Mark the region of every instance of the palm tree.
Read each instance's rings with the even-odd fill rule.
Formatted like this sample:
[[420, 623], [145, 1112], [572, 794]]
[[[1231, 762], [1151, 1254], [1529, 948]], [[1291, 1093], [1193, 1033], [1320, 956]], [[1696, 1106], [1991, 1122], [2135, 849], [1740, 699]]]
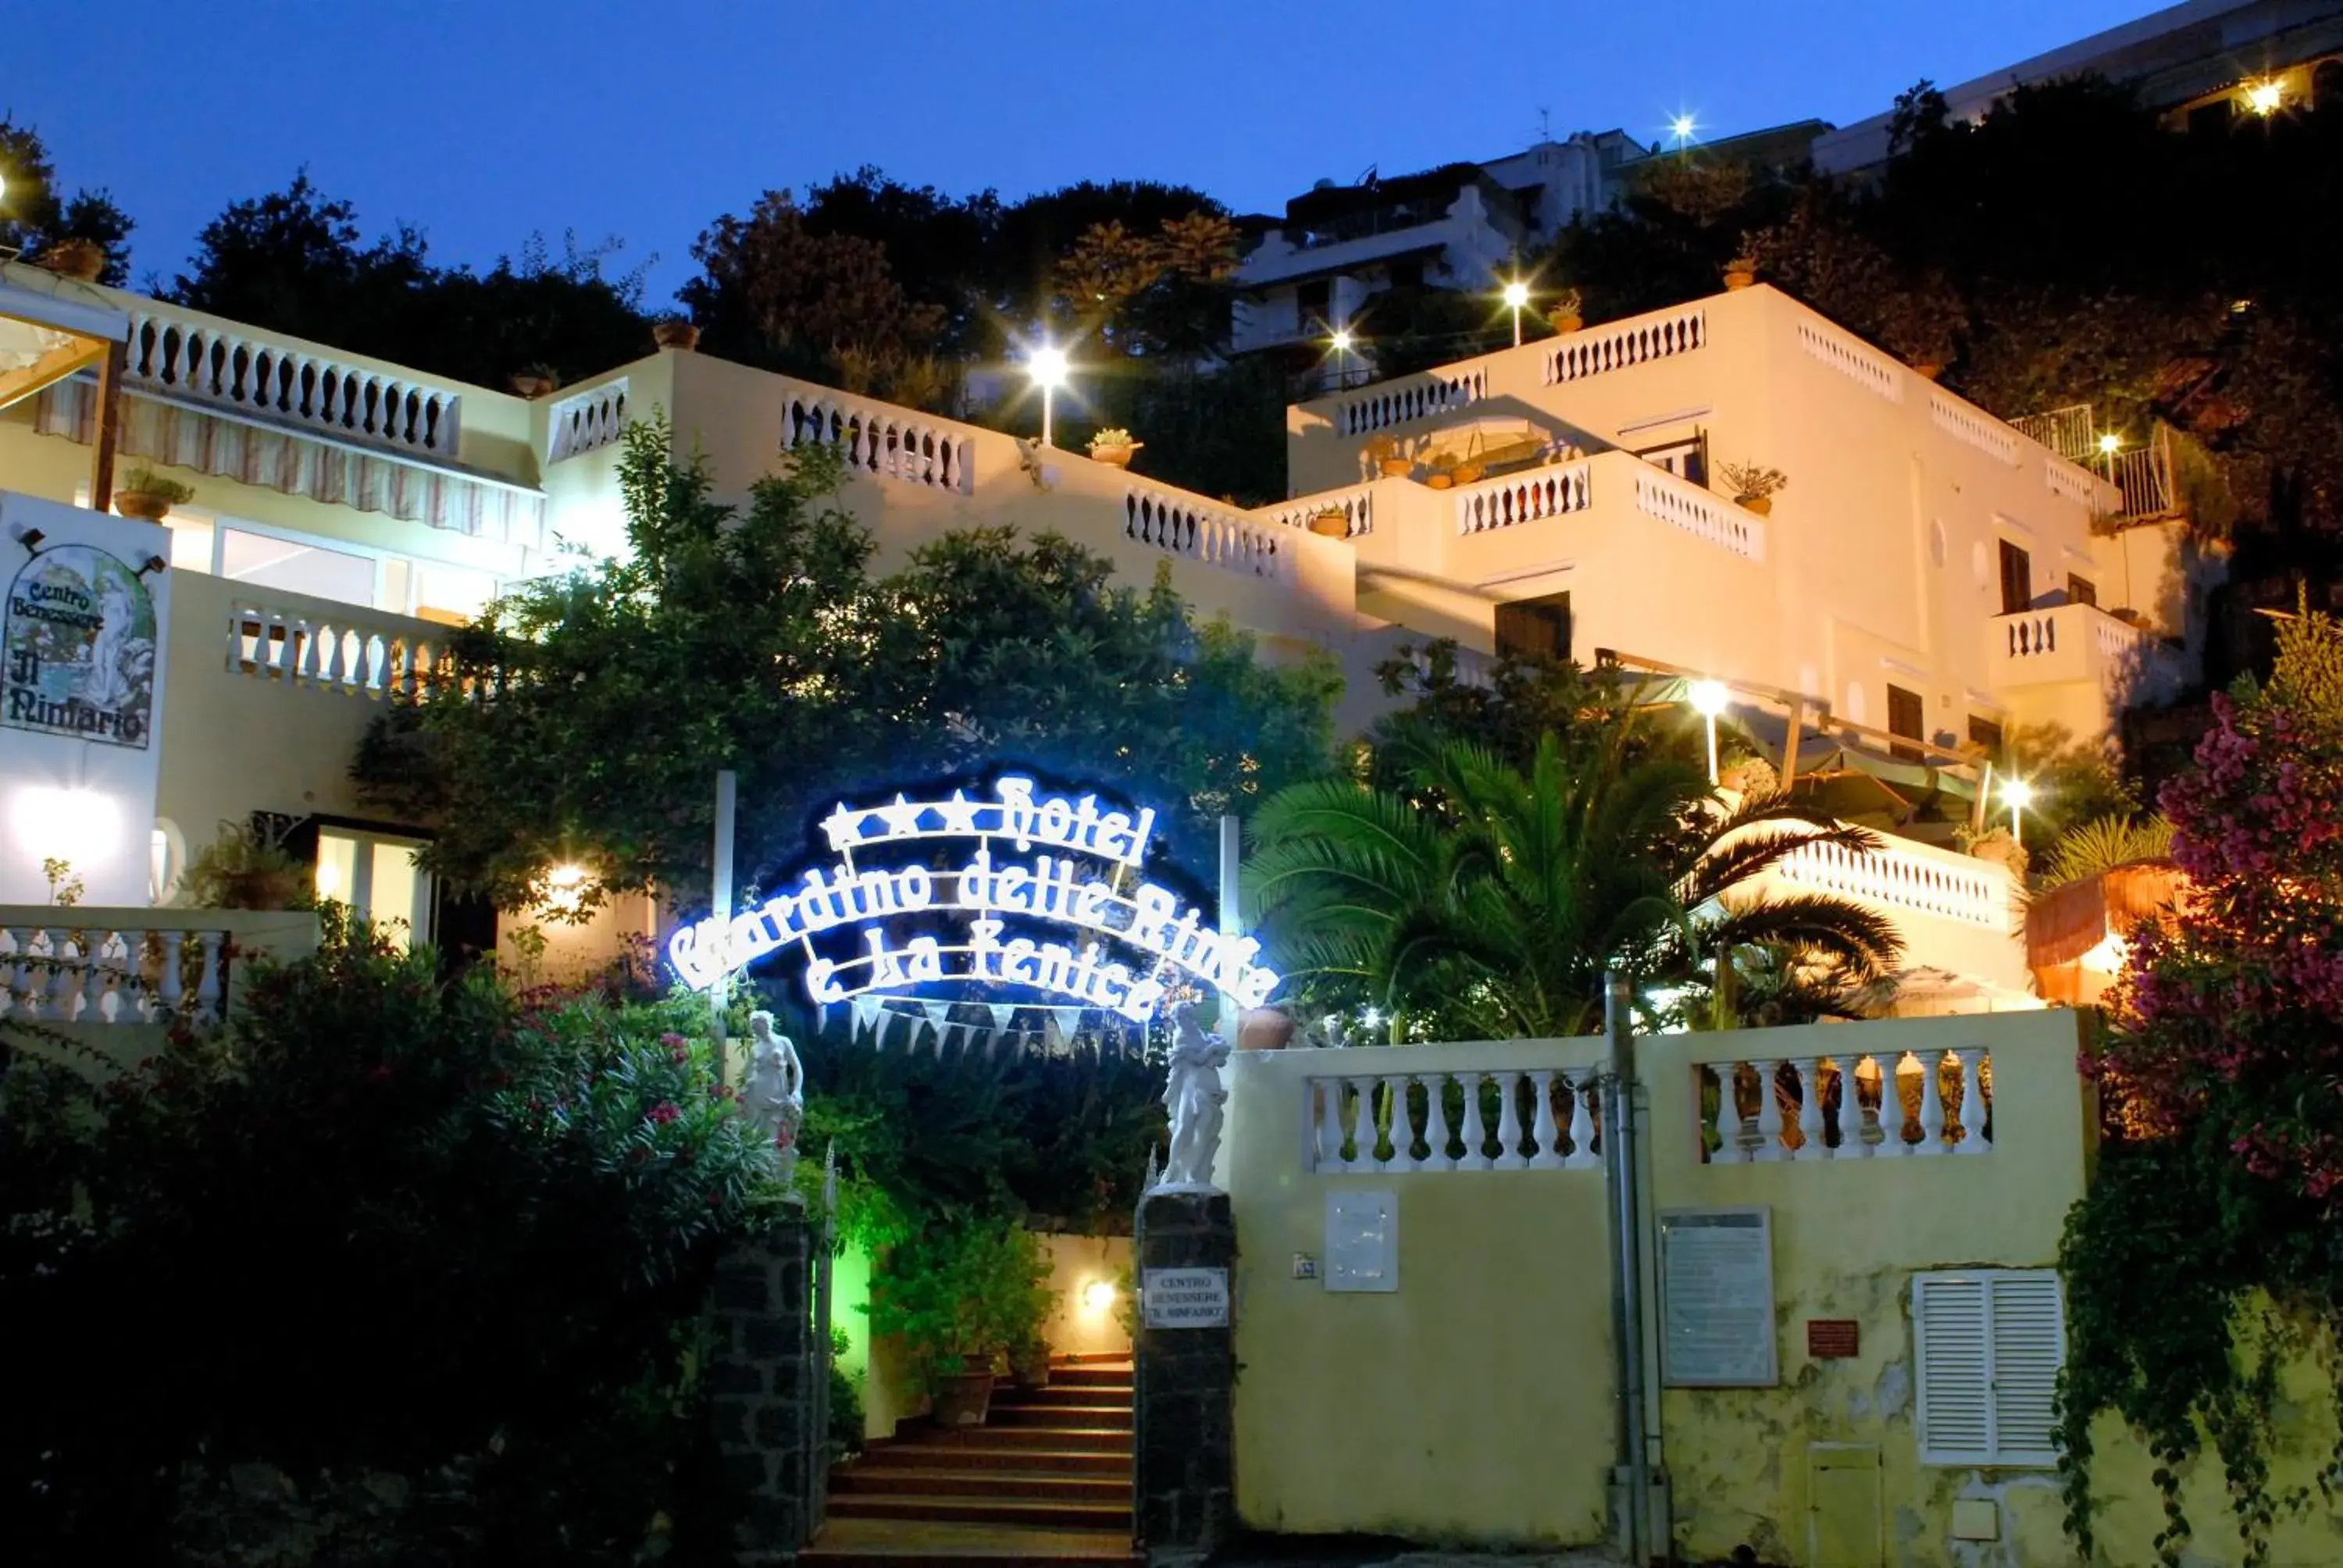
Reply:
[[1293, 786], [1266, 800], [1253, 820], [1260, 849], [1245, 868], [1249, 900], [1278, 935], [1292, 980], [1469, 1035], [1534, 1037], [1588, 1033], [1600, 1024], [1604, 970], [1615, 963], [1642, 988], [1705, 988], [1717, 954], [1770, 948], [1813, 979], [1869, 980], [1890, 968], [1901, 945], [1885, 919], [1829, 897], [1760, 898], [1749, 885], [1802, 843], [1817, 839], [1867, 850], [1876, 838], [1774, 796], [1724, 813], [1702, 770], [1671, 756], [1640, 754], [1623, 723], [1567, 747], [1552, 733], [1541, 739], [1526, 772], [1467, 742], [1435, 745], [1410, 769], [1403, 791], [1330, 779]]

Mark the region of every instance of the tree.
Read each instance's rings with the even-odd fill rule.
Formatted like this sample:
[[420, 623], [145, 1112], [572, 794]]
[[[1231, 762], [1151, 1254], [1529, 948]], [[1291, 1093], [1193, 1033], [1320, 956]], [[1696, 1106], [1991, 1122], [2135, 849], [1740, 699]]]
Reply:
[[1631, 723], [1595, 735], [1544, 735], [1524, 769], [1469, 743], [1445, 742], [1413, 769], [1407, 793], [1333, 779], [1294, 786], [1266, 801], [1252, 824], [1261, 847], [1245, 867], [1248, 894], [1295, 960], [1289, 978], [1317, 981], [1322, 998], [1384, 1010], [1419, 1039], [1569, 1035], [1590, 1032], [1601, 1020], [1604, 970], [1615, 965], [1639, 986], [1715, 982], [1715, 955], [1755, 948], [1788, 955], [1801, 965], [1866, 982], [1886, 972], [1901, 947], [1890, 926], [1872, 913], [1832, 898], [1755, 899], [1748, 884], [1814, 838], [1862, 849], [1876, 842], [1865, 830], [1822, 822], [1778, 797], [1718, 811], [1701, 769], [1671, 757], [1631, 757]]
[[1275, 668], [1257, 660], [1251, 638], [1219, 621], [1200, 623], [1161, 578], [1146, 594], [1113, 585], [1109, 563], [1059, 537], [991, 528], [944, 536], [890, 578], [872, 580], [869, 534], [835, 505], [836, 459], [812, 449], [754, 487], [745, 510], [715, 502], [704, 466], [672, 463], [664, 426], [630, 428], [620, 464], [632, 556], [525, 586], [451, 641], [455, 675], [375, 727], [355, 769], [363, 789], [406, 819], [443, 825], [427, 856], [432, 869], [512, 908], [537, 901], [545, 871], [567, 860], [591, 864], [600, 891], [658, 888], [673, 900], [706, 896], [715, 772], [739, 771], [744, 872], [775, 874], [797, 859], [818, 811], [880, 780], [946, 776], [1011, 759], [1120, 789], [1158, 805], [1176, 859], [1204, 867], [1216, 816], [1327, 765], [1337, 674], [1323, 660]]
[[2137, 929], [2107, 1030], [2084, 1063], [2101, 1086], [2105, 1139], [2097, 1181], [2069, 1217], [2060, 1261], [2067, 1281], [2070, 1345], [2060, 1416], [2070, 1529], [2089, 1550], [2094, 1417], [2114, 1411], [2148, 1442], [2167, 1520], [2157, 1543], [2163, 1563], [2179, 1563], [2192, 1529], [2178, 1499], [2191, 1460], [2209, 1438], [2219, 1457], [2249, 1561], [2266, 1561], [2268, 1531], [2287, 1502], [2268, 1487], [2278, 1361], [2300, 1335], [2343, 1332], [2343, 1035], [2337, 1000], [2343, 992], [2343, 626], [2314, 614], [2282, 624], [2274, 673], [2266, 687], [2247, 681], [2215, 700], [2215, 724], [2197, 748], [2195, 769], [2165, 785], [2160, 803], [2172, 826], [2171, 854], [2193, 886], [2177, 910]]
[[99, 246], [106, 256], [97, 281], [119, 287], [128, 280], [130, 254], [127, 241], [136, 223], [112, 200], [107, 189], [79, 188], [70, 196], [61, 196], [46, 146], [35, 129], [0, 115], [0, 247], [15, 249], [37, 263], [49, 249], [64, 240], [84, 240]]

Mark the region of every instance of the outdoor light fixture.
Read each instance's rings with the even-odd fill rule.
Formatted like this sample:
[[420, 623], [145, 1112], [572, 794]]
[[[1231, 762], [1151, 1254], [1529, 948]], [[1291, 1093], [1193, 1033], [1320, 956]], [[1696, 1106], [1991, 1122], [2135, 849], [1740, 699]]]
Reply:
[[1724, 683], [1714, 679], [1702, 679], [1692, 682], [1687, 691], [1687, 699], [1695, 711], [1702, 715], [1705, 728], [1709, 782], [1714, 786], [1719, 779], [1716, 720], [1728, 706], [1731, 694]]
[[1694, 136], [1696, 127], [1694, 116], [1689, 114], [1680, 114], [1672, 120], [1669, 128], [1670, 134], [1674, 137], [1679, 150], [1684, 147]]
[[542, 904], [548, 910], [573, 914], [580, 905], [585, 886], [590, 874], [582, 865], [572, 862], [555, 866], [546, 875], [547, 894]]
[[2272, 115], [2283, 105], [2283, 85], [2274, 78], [2248, 85], [2245, 95], [2247, 105], [2253, 113], [2265, 116]]
[[19, 540], [29, 554], [36, 553], [39, 546], [45, 538], [44, 531], [36, 528], [27, 528], [19, 534]]
[[1081, 1293], [1081, 1303], [1088, 1312], [1101, 1313], [1113, 1309], [1119, 1293], [1117, 1287], [1111, 1281], [1099, 1280], [1091, 1282], [1084, 1287]]
[[1330, 350], [1335, 359], [1338, 386], [1348, 387], [1348, 358], [1354, 343], [1353, 336], [1347, 327], [1337, 327], [1332, 330], [1329, 341]]
[[2011, 811], [2013, 843], [2022, 849], [2022, 811], [2033, 802], [2035, 793], [2032, 787], [2024, 780], [2013, 779], [2004, 783], [2001, 797]]
[[1045, 343], [1028, 357], [1026, 367], [1029, 376], [1042, 393], [1043, 411], [1041, 443], [1045, 448], [1053, 445], [1053, 393], [1068, 381], [1071, 366], [1064, 349]]
[[1330, 340], [1332, 348], [1338, 353], [1347, 353], [1352, 347], [1353, 339], [1350, 333], [1343, 329], [1337, 329], [1332, 334]]
[[1517, 278], [1505, 284], [1503, 293], [1503, 301], [1512, 311], [1513, 346], [1517, 347], [1522, 344], [1521, 314], [1530, 297], [1530, 291], [1526, 283]]
[[2121, 443], [2120, 437], [2113, 433], [2106, 433], [2099, 436], [2097, 439], [2098, 449], [2104, 454], [2111, 456], [2119, 449]]

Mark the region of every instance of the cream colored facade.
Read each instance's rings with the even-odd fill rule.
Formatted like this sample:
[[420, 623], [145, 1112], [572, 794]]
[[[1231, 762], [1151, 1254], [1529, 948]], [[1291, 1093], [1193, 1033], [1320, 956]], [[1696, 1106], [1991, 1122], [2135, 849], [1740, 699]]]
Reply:
[[[1383, 702], [1369, 672], [1402, 643], [1453, 636], [1472, 663], [1498, 648], [1505, 607], [1567, 599], [1565, 652], [1723, 679], [1743, 720], [1885, 749], [1893, 728], [1956, 773], [1973, 763], [1972, 724], [2052, 724], [2102, 739], [2120, 702], [2170, 683], [2188, 601], [2171, 533], [2094, 534], [2113, 488], [1771, 289], [1757, 286], [1295, 407], [1287, 424], [1292, 499], [1249, 511], [997, 432], [670, 348], [535, 400], [451, 382], [14, 265], [0, 272], [0, 299], [109, 320], [123, 348], [115, 474], [148, 463], [197, 492], [168, 517], [176, 597], [159, 814], [174, 864], [226, 822], [260, 812], [398, 835], [429, 825], [368, 823], [346, 769], [368, 720], [427, 668], [447, 628], [510, 583], [624, 547], [616, 442], [628, 422], [663, 412], [679, 452], [705, 457], [720, 497], [739, 498], [793, 448], [829, 444], [847, 460], [843, 504], [873, 530], [882, 569], [949, 529], [986, 524], [1056, 530], [1105, 556], [1136, 587], [1163, 570], [1191, 603], [1258, 634], [1272, 658], [1326, 651], [1350, 677], [1343, 723], [1360, 725]], [[1807, 865], [1802, 880], [1875, 902], [1904, 924], [1914, 962], [1974, 986], [1979, 1006], [2025, 1000], [2013, 890], [1996, 866], [1902, 840], [1866, 869]], [[86, 504], [101, 387], [88, 369], [0, 408], [0, 488]], [[1791, 481], [1767, 517], [1736, 505], [1707, 475], [1731, 461], [1784, 469]], [[1475, 482], [1434, 489], [1429, 467], [1385, 478], [1372, 455], [1387, 444], [1407, 458], [1512, 459]], [[544, 967], [572, 969], [619, 932], [566, 933]], [[2006, 587], [2004, 551], [2024, 554], [2019, 588]]]

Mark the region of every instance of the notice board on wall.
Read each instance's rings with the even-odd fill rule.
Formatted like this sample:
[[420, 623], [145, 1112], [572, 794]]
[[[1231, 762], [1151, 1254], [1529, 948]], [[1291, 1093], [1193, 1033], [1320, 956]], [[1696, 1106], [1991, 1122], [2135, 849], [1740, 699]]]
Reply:
[[1663, 1382], [1670, 1387], [1761, 1387], [1776, 1385], [1779, 1376], [1771, 1261], [1770, 1209], [1753, 1207], [1664, 1211], [1659, 1218]]

